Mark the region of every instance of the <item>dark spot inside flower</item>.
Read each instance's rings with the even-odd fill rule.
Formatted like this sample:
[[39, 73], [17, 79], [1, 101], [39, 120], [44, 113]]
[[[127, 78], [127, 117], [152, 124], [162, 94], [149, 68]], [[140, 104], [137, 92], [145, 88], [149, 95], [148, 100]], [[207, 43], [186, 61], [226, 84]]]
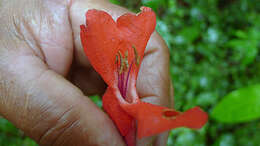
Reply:
[[163, 111], [163, 117], [169, 119], [175, 119], [177, 115], [181, 114], [180, 113], [175, 111], [176, 110], [169, 109], [167, 109]]

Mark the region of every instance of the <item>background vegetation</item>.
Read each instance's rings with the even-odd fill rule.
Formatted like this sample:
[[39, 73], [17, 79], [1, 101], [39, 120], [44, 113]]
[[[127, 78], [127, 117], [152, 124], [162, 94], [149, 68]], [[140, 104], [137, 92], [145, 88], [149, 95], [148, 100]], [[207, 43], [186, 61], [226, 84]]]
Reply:
[[[139, 6], [145, 5], [153, 8], [157, 15], [157, 30], [166, 41], [170, 50], [171, 60], [170, 72], [174, 83], [175, 93], [175, 108], [182, 111], [197, 105], [200, 106], [209, 113], [210, 117], [208, 124], [200, 130], [195, 131], [184, 128], [179, 128], [171, 131], [168, 141], [169, 146], [260, 146], [260, 39], [260, 4], [258, 0], [252, 0], [248, 1], [244, 0], [111, 0], [113, 3], [124, 6], [137, 13]], [[37, 145], [25, 135], [6, 120], [0, 118], [0, 146], [18, 146], [22, 145], [26, 146]], [[94, 96], [93, 100], [101, 104], [98, 98]]]

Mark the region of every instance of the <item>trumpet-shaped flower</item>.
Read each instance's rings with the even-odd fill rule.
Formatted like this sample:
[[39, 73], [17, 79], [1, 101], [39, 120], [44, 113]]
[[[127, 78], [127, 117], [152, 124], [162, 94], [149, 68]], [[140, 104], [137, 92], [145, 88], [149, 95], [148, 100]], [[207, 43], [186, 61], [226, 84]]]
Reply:
[[103, 96], [103, 107], [113, 121], [129, 146], [135, 145], [136, 133], [138, 138], [141, 138], [157, 134], [178, 127], [201, 128], [207, 121], [207, 114], [198, 107], [193, 108], [183, 113], [175, 110], [143, 102], [139, 98], [136, 89], [136, 84], [138, 72], [143, 59], [144, 51], [148, 41], [155, 28], [156, 22], [156, 17], [154, 13], [150, 8], [142, 7], [141, 12], [137, 15], [127, 13], [118, 18], [115, 22], [110, 15], [103, 11], [95, 10], [89, 10], [86, 14], [86, 25], [80, 25], [81, 32], [80, 35], [82, 44], [86, 55], [94, 68], [101, 76], [108, 86], [107, 90]]

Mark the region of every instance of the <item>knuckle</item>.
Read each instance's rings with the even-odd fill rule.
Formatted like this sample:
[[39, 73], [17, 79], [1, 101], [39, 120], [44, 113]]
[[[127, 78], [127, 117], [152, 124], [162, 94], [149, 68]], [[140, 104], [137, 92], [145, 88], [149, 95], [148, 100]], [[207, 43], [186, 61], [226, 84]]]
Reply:
[[70, 107], [64, 112], [60, 115], [53, 118], [49, 119], [47, 125], [49, 126], [46, 126], [46, 122], [45, 120], [41, 123], [40, 121], [39, 125], [40, 125], [45, 129], [42, 133], [37, 139], [38, 143], [41, 145], [62, 145], [60, 144], [65, 142], [64, 141], [69, 139], [68, 134], [65, 133], [70, 133], [76, 126], [79, 122], [79, 118], [77, 113], [74, 107]]

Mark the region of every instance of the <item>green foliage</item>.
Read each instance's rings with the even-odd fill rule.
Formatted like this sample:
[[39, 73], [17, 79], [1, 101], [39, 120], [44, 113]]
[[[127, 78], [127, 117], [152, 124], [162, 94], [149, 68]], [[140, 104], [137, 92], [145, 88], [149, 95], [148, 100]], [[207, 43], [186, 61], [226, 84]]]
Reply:
[[94, 96], [90, 96], [90, 98], [100, 109], [102, 106], [102, 99], [101, 101], [100, 96], [96, 95]]
[[7, 121], [7, 120], [0, 117], [0, 146], [37, 146], [37, 144], [32, 140], [24, 135], [22, 131], [18, 130], [14, 125]]
[[109, 0], [111, 3], [115, 4], [119, 4], [121, 3], [117, 0]]
[[160, 9], [158, 8], [163, 7], [167, 4], [167, 0], [142, 0], [142, 3], [143, 5], [151, 8], [155, 11], [159, 11]]
[[230, 123], [235, 123], [251, 121], [260, 118], [260, 84], [256, 85], [255, 85], [232, 92], [223, 98], [217, 105], [213, 110], [212, 115], [212, 117], [221, 122]]

